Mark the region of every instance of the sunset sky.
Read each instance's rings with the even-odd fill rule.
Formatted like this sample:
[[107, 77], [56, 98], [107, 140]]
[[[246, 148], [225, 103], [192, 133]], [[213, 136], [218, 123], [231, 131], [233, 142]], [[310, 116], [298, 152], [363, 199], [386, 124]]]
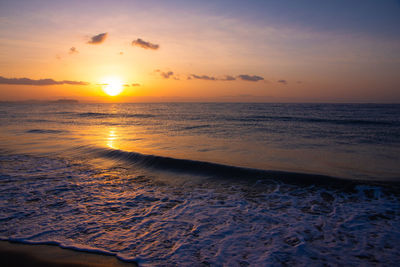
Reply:
[[[323, 102], [400, 102], [400, 1], [390, 0], [346, 0], [218, 1], [70, 1], [0, 0], [0, 101], [12, 100], [73, 98], [82, 101], [112, 101], [121, 102], [160, 101]], [[107, 86], [123, 88], [121, 93], [114, 96], [106, 94]]]

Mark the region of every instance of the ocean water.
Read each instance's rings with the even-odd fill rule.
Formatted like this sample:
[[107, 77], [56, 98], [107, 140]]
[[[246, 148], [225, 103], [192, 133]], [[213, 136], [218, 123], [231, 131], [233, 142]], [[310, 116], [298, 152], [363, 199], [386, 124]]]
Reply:
[[352, 104], [262, 104], [240, 103], [170, 103], [136, 104], [42, 104], [1, 103], [0, 109], [0, 239], [29, 243], [49, 243], [72, 248], [112, 254], [124, 260], [133, 260], [144, 266], [235, 266], [330, 265], [395, 265], [400, 259], [400, 133], [400, 105]]

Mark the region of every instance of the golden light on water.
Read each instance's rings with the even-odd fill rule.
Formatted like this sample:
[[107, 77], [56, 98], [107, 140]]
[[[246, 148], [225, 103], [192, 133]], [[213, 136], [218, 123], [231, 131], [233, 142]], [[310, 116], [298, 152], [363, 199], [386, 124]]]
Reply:
[[115, 140], [116, 140], [118, 136], [117, 137], [116, 131], [113, 127], [112, 129], [110, 129], [108, 134], [107, 141], [107, 145], [109, 148], [116, 149], [115, 144]]
[[116, 96], [120, 94], [123, 90], [123, 84], [121, 80], [119, 78], [115, 77], [109, 77], [103, 80], [103, 90], [107, 95], [112, 96]]

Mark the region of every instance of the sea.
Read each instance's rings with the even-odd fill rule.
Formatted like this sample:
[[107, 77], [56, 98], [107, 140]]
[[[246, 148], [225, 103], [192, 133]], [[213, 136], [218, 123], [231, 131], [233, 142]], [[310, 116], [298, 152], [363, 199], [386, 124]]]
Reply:
[[354, 266], [397, 265], [400, 260], [400, 111], [399, 104], [323, 104], [227, 103], [67, 103], [61, 102], [48, 103], [0, 103], [0, 239], [31, 244], [51, 244], [66, 248], [114, 255], [123, 261], [135, 261], [141, 266]]

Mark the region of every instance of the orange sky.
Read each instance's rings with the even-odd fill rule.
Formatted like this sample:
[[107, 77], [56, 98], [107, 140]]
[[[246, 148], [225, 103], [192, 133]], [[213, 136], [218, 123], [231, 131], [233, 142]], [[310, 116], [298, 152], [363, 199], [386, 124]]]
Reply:
[[[355, 27], [347, 29], [339, 27], [327, 30], [322, 30], [297, 21], [282, 22], [271, 14], [268, 20], [263, 18], [258, 20], [234, 15], [236, 8], [227, 12], [218, 10], [218, 5], [198, 7], [193, 4], [167, 6], [165, 2], [153, 1], [149, 4], [132, 1], [103, 1], [96, 7], [85, 2], [57, 3], [50, 1], [26, 1], [23, 5], [10, 1], [1, 3], [0, 20], [2, 26], [0, 30], [0, 100], [52, 99], [72, 98], [84, 101], [110, 101], [125, 102], [148, 101], [198, 101], [335, 102], [400, 102], [400, 79], [398, 73], [400, 66], [400, 41], [390, 36], [378, 36], [373, 32], [363, 31]], [[127, 85], [119, 96], [111, 97], [104, 93], [102, 84], [109, 77], [114, 77]], [[322, 18], [320, 23], [328, 23]], [[82, 81], [85, 85], [75, 84]]]

